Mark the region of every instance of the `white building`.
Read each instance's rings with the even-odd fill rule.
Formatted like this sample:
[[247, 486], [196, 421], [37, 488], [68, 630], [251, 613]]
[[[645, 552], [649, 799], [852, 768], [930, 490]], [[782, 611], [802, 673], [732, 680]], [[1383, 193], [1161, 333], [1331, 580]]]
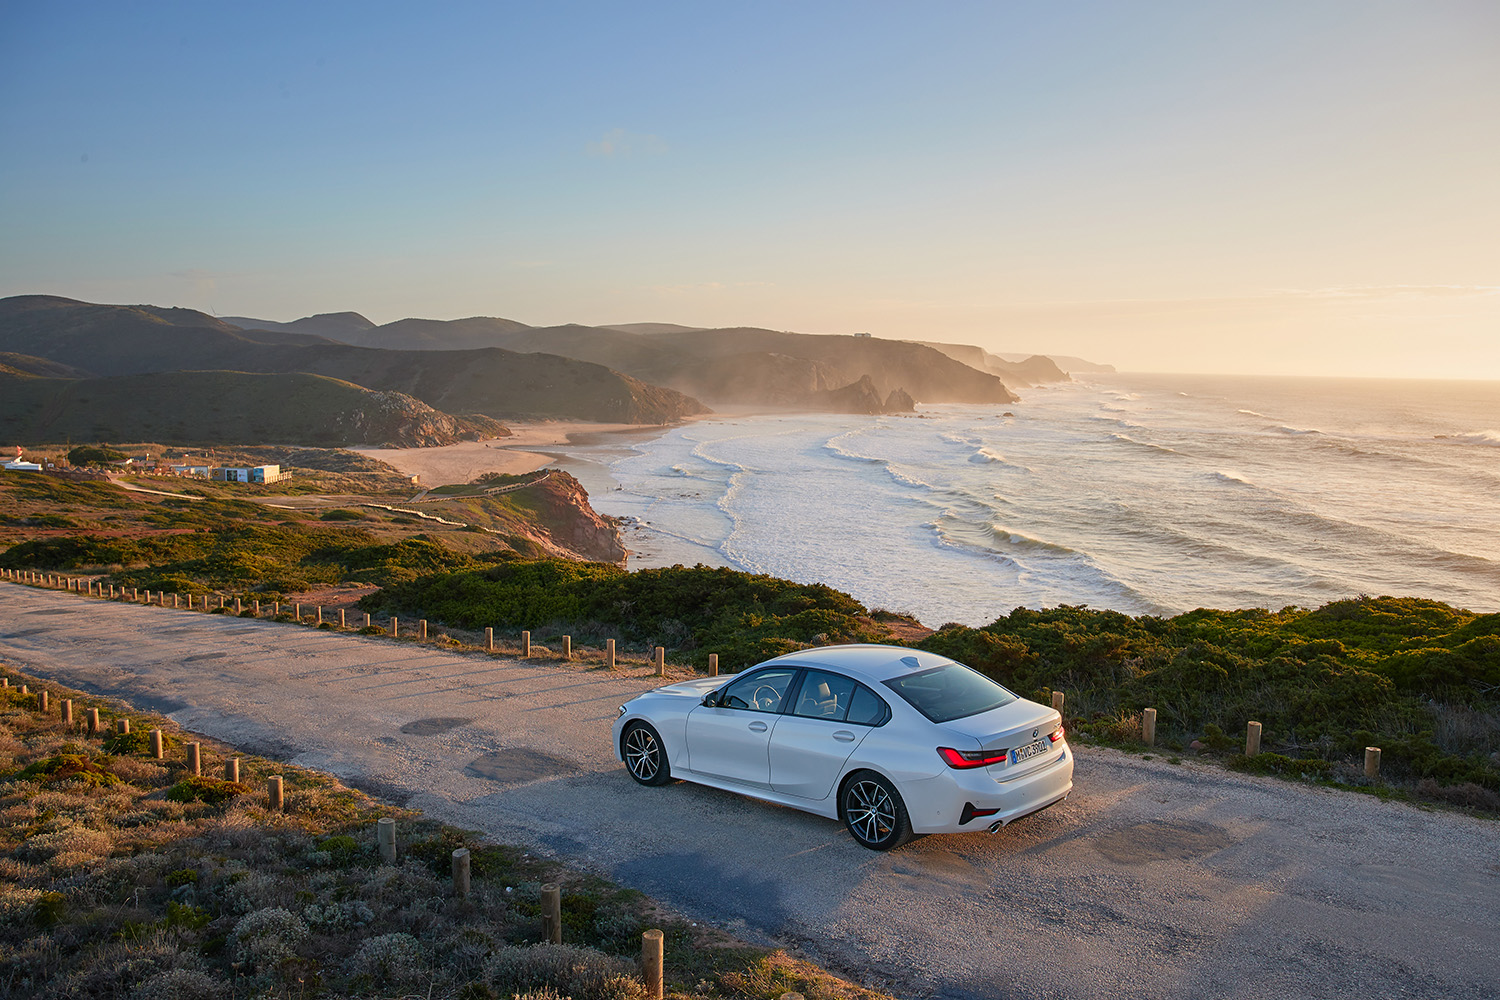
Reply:
[[256, 467], [216, 467], [211, 470], [211, 478], [217, 481], [251, 483], [275, 483], [291, 477], [290, 472], [283, 473], [278, 465], [265, 465]]

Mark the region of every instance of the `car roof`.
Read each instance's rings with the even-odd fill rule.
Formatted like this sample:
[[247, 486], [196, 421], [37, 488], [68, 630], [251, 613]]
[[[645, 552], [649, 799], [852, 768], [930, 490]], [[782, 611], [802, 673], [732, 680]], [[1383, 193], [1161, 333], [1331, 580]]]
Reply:
[[756, 666], [789, 665], [831, 669], [865, 681], [880, 682], [917, 671], [953, 663], [950, 658], [938, 654], [905, 647], [875, 644], [852, 644], [820, 647], [796, 651], [776, 657]]

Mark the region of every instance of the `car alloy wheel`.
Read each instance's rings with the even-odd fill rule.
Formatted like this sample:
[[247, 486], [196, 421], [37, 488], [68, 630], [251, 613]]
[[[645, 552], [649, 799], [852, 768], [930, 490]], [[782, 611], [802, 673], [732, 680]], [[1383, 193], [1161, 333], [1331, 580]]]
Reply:
[[898, 792], [886, 779], [872, 772], [861, 772], [853, 777], [846, 785], [841, 796], [841, 810], [847, 828], [862, 845], [875, 850], [890, 850], [911, 840], [912, 830], [907, 812]]
[[622, 737], [622, 753], [631, 777], [639, 783], [650, 786], [660, 786], [670, 781], [670, 770], [657, 732], [649, 724], [637, 723], [627, 727]]

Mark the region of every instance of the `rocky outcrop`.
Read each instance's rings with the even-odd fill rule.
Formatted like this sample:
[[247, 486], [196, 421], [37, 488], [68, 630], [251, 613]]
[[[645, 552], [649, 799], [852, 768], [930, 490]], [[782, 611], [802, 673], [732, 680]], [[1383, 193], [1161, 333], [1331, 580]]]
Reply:
[[441, 412], [404, 393], [371, 391], [366, 394], [367, 405], [333, 414], [332, 422], [347, 443], [377, 443], [400, 447], [433, 447], [447, 445], [463, 440], [476, 440], [508, 435], [510, 431], [498, 422], [481, 415], [455, 416]]
[[883, 399], [872, 378], [867, 374], [858, 380], [840, 388], [811, 393], [806, 402], [809, 408], [842, 413], [877, 415], [882, 413], [914, 412], [915, 404], [910, 395], [898, 387]]

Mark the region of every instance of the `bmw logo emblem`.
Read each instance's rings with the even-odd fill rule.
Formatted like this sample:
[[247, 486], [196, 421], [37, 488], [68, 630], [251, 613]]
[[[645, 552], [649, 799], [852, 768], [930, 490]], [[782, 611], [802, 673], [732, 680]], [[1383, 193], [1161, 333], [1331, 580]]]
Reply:
[[1039, 729], [1034, 729], [1032, 734], [1033, 738], [1037, 738], [1039, 735]]

